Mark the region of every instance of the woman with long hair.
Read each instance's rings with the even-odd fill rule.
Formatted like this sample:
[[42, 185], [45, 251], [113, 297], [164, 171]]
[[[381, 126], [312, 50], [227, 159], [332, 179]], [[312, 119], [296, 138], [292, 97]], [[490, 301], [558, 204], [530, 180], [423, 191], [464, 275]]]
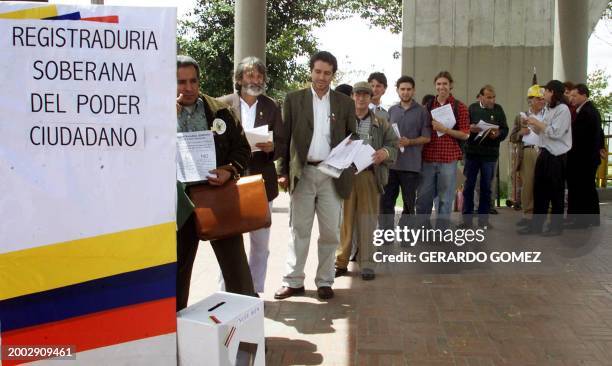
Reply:
[[[541, 233], [545, 236], [556, 236], [561, 234], [563, 229], [564, 199], [566, 168], [566, 154], [571, 148], [572, 143], [571, 134], [571, 114], [564, 96], [565, 85], [560, 81], [552, 80], [545, 85], [544, 98], [548, 104], [542, 122], [534, 117], [527, 117], [526, 122], [529, 126], [540, 138], [540, 151], [536, 161], [534, 177], [534, 208], [532, 221], [530, 226], [519, 230], [519, 234], [532, 234]], [[550, 206], [552, 206], [550, 225], [547, 231], [542, 232], [544, 223]]]

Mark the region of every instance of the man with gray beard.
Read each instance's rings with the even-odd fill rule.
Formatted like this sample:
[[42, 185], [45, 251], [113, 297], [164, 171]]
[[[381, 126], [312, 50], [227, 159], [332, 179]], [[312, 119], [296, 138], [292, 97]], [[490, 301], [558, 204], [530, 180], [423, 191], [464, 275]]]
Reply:
[[[263, 94], [266, 88], [267, 72], [265, 64], [259, 59], [255, 57], [246, 57], [237, 65], [234, 75], [236, 93], [217, 98], [221, 101], [231, 106], [234, 112], [238, 116], [245, 131], [266, 125], [273, 134], [272, 141], [257, 144], [247, 167], [246, 175], [262, 174], [265, 182], [266, 192], [270, 207], [272, 209], [272, 200], [278, 196], [277, 176], [274, 161], [279, 157], [275, 153], [275, 145], [282, 144], [282, 118], [280, 109], [272, 99]], [[249, 265], [253, 279], [255, 291], [263, 294], [269, 253], [270, 228], [264, 228], [249, 233], [250, 241]]]

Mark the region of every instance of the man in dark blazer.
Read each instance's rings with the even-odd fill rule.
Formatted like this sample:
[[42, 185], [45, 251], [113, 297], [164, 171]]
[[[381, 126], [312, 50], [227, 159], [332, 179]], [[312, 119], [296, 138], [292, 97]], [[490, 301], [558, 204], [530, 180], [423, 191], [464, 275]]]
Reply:
[[[217, 177], [209, 177], [205, 184], [220, 186], [242, 174], [250, 157], [249, 146], [241, 126], [235, 119], [227, 105], [199, 92], [200, 68], [192, 57], [179, 55], [177, 59], [177, 132], [184, 133], [211, 130], [215, 132], [214, 138], [217, 168], [211, 171]], [[192, 269], [199, 243], [199, 239], [196, 232], [196, 221], [193, 213], [194, 205], [186, 193], [187, 186], [191, 184], [177, 181], [177, 270], [176, 307], [177, 311], [187, 307]], [[244, 248], [242, 235], [237, 235], [226, 239], [212, 240], [211, 244], [225, 280], [227, 291], [245, 295], [255, 295], [253, 284]], [[220, 129], [215, 131], [215, 122]]]
[[595, 182], [596, 171], [601, 161], [600, 156], [600, 151], [603, 147], [603, 133], [600, 114], [589, 98], [590, 92], [585, 84], [576, 84], [572, 90], [570, 99], [576, 110], [577, 114], [572, 126], [572, 149], [568, 152], [567, 159], [568, 217], [572, 222], [569, 228], [585, 228], [592, 225], [599, 226], [600, 220], [599, 200]]
[[330, 52], [322, 51], [312, 55], [309, 64], [311, 75], [311, 87], [288, 94], [283, 105], [284, 135], [282, 146], [276, 144], [279, 150], [278, 181], [281, 188], [288, 188], [291, 197], [290, 212], [290, 224], [292, 239], [289, 243], [286, 274], [283, 278], [283, 285], [275, 294], [275, 299], [282, 299], [298, 294], [304, 293], [304, 268], [308, 251], [315, 211], [317, 215], [319, 229], [318, 250], [318, 266], [315, 280], [318, 297], [322, 299], [329, 299], [333, 297], [334, 267], [335, 251], [340, 241], [340, 224], [342, 200], [348, 198], [352, 188], [353, 171], [347, 169], [337, 178], [333, 178], [320, 170], [318, 166], [329, 154], [332, 149], [348, 136], [356, 131], [355, 105], [351, 98], [330, 89], [330, 84], [337, 69], [337, 60]]
[[[231, 106], [241, 122], [243, 128], [247, 130], [263, 126], [267, 126], [273, 137], [271, 141], [257, 144], [247, 167], [245, 175], [263, 174], [267, 196], [271, 210], [273, 199], [278, 196], [277, 174], [274, 162], [278, 156], [275, 152], [274, 144], [282, 144], [282, 118], [280, 109], [274, 101], [264, 94], [267, 77], [267, 70], [264, 62], [255, 57], [247, 57], [238, 64], [234, 74], [236, 92], [217, 99]], [[264, 228], [249, 233], [250, 241], [249, 265], [256, 292], [263, 293], [267, 269], [267, 264], [269, 253], [270, 228]]]

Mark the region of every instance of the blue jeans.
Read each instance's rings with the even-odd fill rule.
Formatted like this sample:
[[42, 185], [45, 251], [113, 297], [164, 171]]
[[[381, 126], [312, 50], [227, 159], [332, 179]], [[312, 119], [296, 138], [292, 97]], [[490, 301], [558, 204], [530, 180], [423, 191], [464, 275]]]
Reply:
[[417, 196], [416, 205], [417, 215], [422, 215], [423, 220], [428, 220], [431, 214], [434, 198], [438, 196], [439, 204], [439, 209], [437, 213], [437, 228], [443, 228], [447, 227], [450, 220], [450, 214], [452, 210], [452, 205], [456, 188], [456, 179], [457, 161], [447, 163], [437, 163], [423, 162], [422, 167], [422, 179], [417, 192]]
[[469, 159], [465, 158], [464, 173], [466, 180], [463, 191], [464, 202], [463, 207], [463, 218], [465, 223], [471, 223], [474, 210], [474, 194], [476, 181], [479, 173], [480, 175], [480, 192], [478, 210], [478, 219], [481, 224], [487, 223], [491, 202], [491, 187], [496, 165], [495, 161], [491, 162], [481, 161], [477, 159]]

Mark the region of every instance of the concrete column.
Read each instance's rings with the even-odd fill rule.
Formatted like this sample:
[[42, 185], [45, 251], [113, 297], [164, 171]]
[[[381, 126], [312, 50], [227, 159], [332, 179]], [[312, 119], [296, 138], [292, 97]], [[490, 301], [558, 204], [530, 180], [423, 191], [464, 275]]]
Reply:
[[556, 0], [555, 11], [553, 73], [553, 78], [563, 81], [582, 82], [586, 82], [587, 74], [588, 40], [590, 30], [589, 27], [589, 20], [588, 1], [562, 0]]
[[267, 21], [266, 12], [266, 0], [236, 0], [235, 9], [234, 55], [234, 68], [244, 57], [253, 56], [260, 58], [265, 62], [266, 32], [266, 25]]

